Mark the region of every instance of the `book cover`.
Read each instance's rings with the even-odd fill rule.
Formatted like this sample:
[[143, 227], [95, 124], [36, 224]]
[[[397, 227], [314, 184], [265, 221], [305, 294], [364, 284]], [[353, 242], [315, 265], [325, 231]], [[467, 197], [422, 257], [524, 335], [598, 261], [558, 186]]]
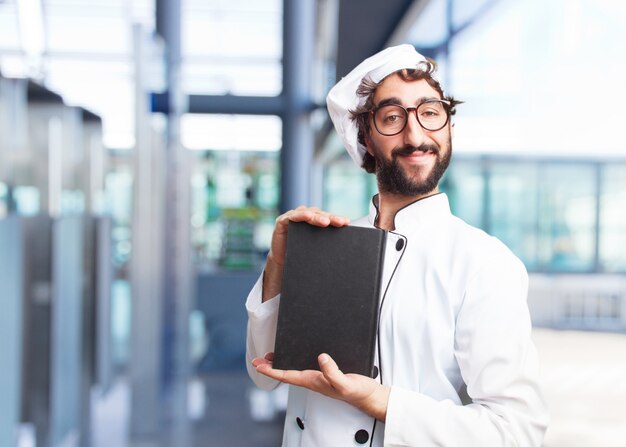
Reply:
[[373, 370], [375, 342], [378, 322], [379, 299], [385, 249], [386, 231], [379, 229], [348, 226], [344, 227], [318, 227], [300, 222], [289, 222], [287, 244], [274, 354], [274, 367], [278, 369], [319, 370], [317, 356], [324, 352], [330, 355], [344, 373], [356, 373], [372, 377]]

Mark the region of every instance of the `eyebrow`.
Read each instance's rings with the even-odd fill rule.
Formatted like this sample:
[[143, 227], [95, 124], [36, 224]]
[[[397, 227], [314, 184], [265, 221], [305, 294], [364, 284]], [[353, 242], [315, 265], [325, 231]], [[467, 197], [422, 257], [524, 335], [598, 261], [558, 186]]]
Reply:
[[[386, 98], [379, 102], [376, 108], [379, 108], [388, 105], [398, 105], [403, 106], [402, 102], [399, 98], [395, 97], [389, 97], [391, 98]], [[416, 105], [420, 105], [424, 102], [432, 100], [441, 100], [440, 98], [436, 97], [422, 97], [417, 99]]]

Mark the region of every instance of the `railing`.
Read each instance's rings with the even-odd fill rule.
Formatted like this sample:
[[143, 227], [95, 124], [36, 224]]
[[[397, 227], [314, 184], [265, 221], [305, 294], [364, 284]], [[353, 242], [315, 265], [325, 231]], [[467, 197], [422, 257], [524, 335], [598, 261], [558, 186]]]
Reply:
[[534, 326], [561, 329], [567, 329], [626, 332], [626, 275], [611, 275], [599, 274], [577, 275], [554, 275], [532, 274], [530, 278], [530, 285], [528, 301]]

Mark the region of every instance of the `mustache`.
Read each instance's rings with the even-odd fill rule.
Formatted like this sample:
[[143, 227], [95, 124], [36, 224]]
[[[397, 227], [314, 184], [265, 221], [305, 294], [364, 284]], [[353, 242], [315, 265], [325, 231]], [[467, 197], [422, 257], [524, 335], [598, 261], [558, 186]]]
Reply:
[[436, 155], [440, 154], [439, 153], [439, 149], [437, 146], [429, 144], [422, 144], [416, 147], [411, 145], [407, 145], [402, 147], [394, 148], [391, 153], [393, 159], [398, 156], [409, 155], [415, 152], [419, 151], [424, 153], [431, 152]]

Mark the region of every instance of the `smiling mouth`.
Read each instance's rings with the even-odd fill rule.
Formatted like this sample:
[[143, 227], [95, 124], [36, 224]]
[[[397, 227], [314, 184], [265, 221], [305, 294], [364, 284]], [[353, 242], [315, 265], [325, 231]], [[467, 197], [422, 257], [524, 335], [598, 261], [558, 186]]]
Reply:
[[410, 157], [420, 157], [428, 155], [437, 155], [439, 151], [437, 148], [430, 145], [423, 145], [419, 147], [405, 147], [398, 149], [394, 150], [392, 154], [393, 156]]
[[428, 155], [435, 155], [435, 152], [430, 150], [425, 151], [419, 150], [417, 150], [410, 153], [406, 153], [398, 154], [399, 156], [404, 157], [420, 157]]
[[437, 156], [436, 152], [431, 150], [425, 150], [427, 151], [419, 150], [414, 151], [405, 153], [396, 154], [397, 157], [405, 160], [410, 162], [411, 161], [426, 160]]

